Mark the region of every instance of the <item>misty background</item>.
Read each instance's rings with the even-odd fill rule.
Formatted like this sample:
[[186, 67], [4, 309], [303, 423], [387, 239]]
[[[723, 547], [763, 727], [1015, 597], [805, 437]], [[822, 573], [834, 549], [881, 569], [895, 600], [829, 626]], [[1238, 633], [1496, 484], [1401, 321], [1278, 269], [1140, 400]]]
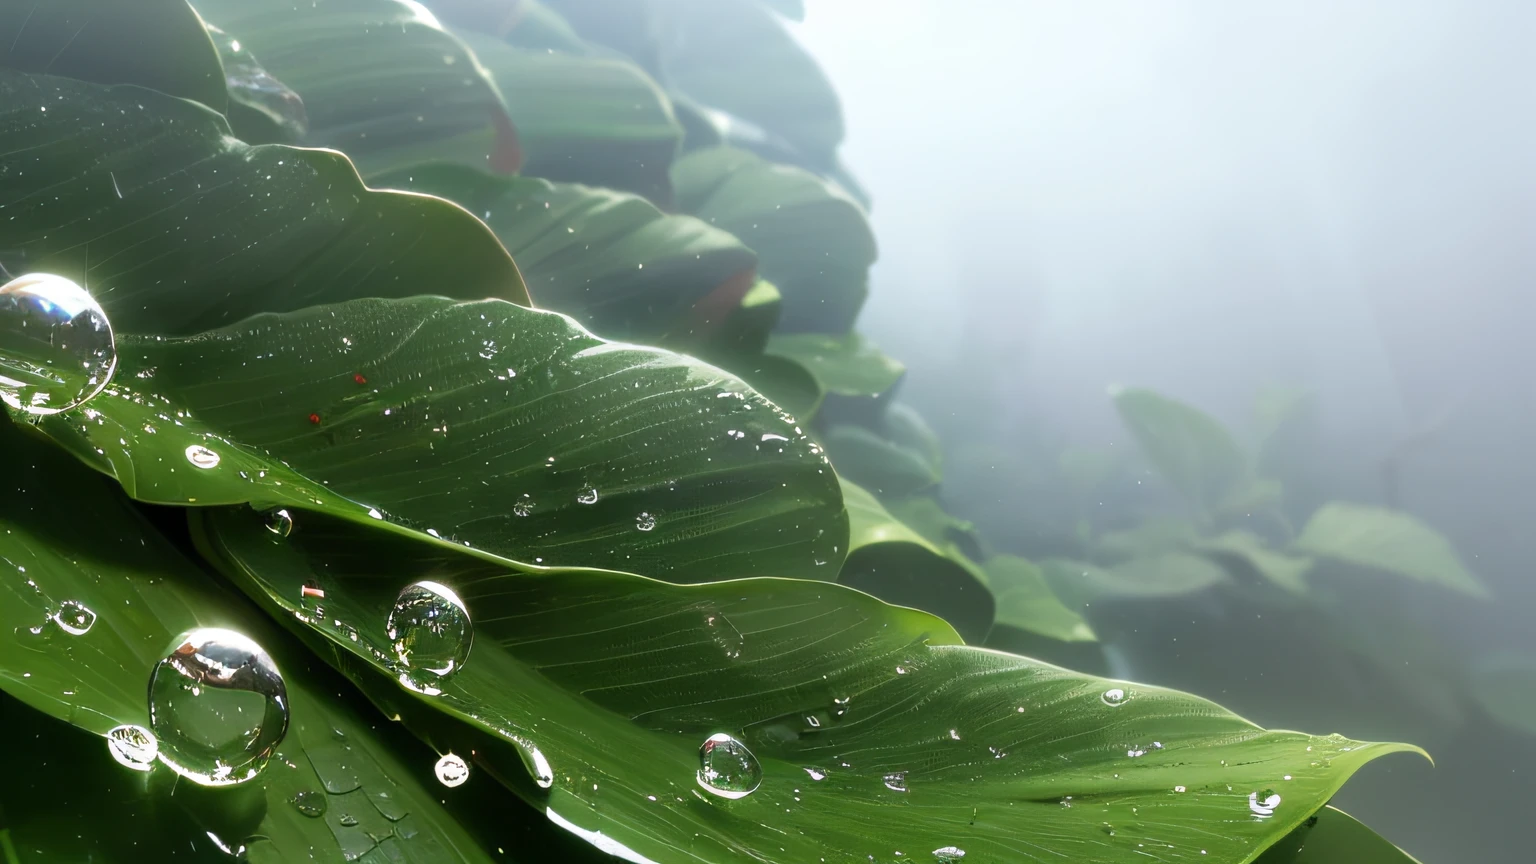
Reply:
[[[1061, 505], [1032, 494], [1026, 475], [1067, 445], [1134, 448], [1105, 394], [1111, 384], [1147, 386], [1198, 406], [1243, 431], [1265, 386], [1305, 387], [1316, 396], [1316, 445], [1306, 454], [1310, 475], [1286, 477], [1287, 490], [1327, 486], [1327, 496], [1404, 508], [1443, 531], [1497, 599], [1481, 603], [1437, 593], [1387, 598], [1458, 654], [1536, 650], [1536, 465], [1530, 444], [1536, 439], [1536, 53], [1536, 4], [1523, 0], [1372, 0], [1267, 2], [960, 0], [811, 0], [797, 34], [821, 61], [842, 97], [848, 130], [843, 159], [869, 190], [881, 251], [860, 328], [910, 367], [901, 397], [925, 412], [948, 446], [945, 501], [992, 535], [1050, 517]], [[1468, 710], [1455, 724], [1428, 724], [1413, 710], [1368, 710], [1386, 699], [1362, 681], [1355, 702], [1337, 711], [1296, 698], [1259, 699], [1256, 679], [1282, 677], [1288, 657], [1234, 644], [1229, 687], [1219, 671], [1179, 678], [1178, 665], [1130, 670], [1142, 678], [1198, 691], [1267, 726], [1412, 741], [1430, 749], [1439, 767], [1397, 756], [1366, 767], [1337, 802], [1427, 863], [1530, 861], [1523, 829], [1536, 780], [1536, 746]]]

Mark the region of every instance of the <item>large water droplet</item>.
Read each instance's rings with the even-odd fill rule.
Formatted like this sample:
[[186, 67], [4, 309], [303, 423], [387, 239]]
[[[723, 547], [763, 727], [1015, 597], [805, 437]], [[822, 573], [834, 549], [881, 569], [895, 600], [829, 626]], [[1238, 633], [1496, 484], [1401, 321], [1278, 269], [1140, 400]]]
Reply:
[[933, 855], [936, 861], [942, 864], [954, 864], [964, 858], [966, 854], [964, 850], [954, 846], [945, 846], [933, 851]]
[[440, 692], [436, 684], [458, 670], [466, 661], [472, 647], [473, 629], [467, 609], [455, 592], [439, 583], [422, 581], [408, 586], [401, 591], [388, 617], [387, 630], [399, 667], [399, 679], [406, 687], [434, 696]]
[[266, 515], [266, 527], [273, 534], [280, 538], [286, 538], [290, 536], [294, 527], [294, 519], [287, 509], [275, 509]]
[[589, 487], [579, 492], [576, 499], [579, 503], [587, 505], [594, 504], [598, 501], [599, 497], [598, 491], [594, 488]]
[[1249, 794], [1249, 806], [1252, 813], [1261, 819], [1270, 817], [1281, 802], [1282, 797], [1271, 789], [1267, 789]]
[[106, 735], [109, 751], [116, 762], [133, 770], [146, 772], [150, 771], [158, 752], [158, 743], [155, 737], [150, 731], [139, 726], [125, 724], [112, 728]]
[[149, 688], [151, 726], [159, 742], [159, 759], [179, 774], [201, 785], [214, 786], [237, 784], [257, 776], [287, 732], [289, 711], [284, 680], [270, 657], [257, 643], [240, 633], [225, 629], [207, 628], [191, 631], [152, 671]]
[[468, 780], [469, 773], [469, 767], [463, 758], [453, 753], [449, 753], [442, 756], [435, 765], [434, 769], [437, 779], [445, 786], [451, 788], [461, 785]]
[[0, 402], [33, 415], [49, 415], [76, 408], [106, 387], [116, 367], [117, 357], [112, 329], [106, 315], [89, 293], [70, 280], [55, 275], [38, 273], [20, 276], [0, 287]]
[[72, 600], [65, 600], [51, 617], [55, 624], [66, 633], [77, 636], [86, 634], [92, 627], [96, 621], [97, 617], [96, 613], [78, 601]]
[[313, 790], [305, 790], [297, 793], [289, 800], [302, 815], [313, 818], [324, 816], [328, 805], [326, 793]]
[[189, 463], [200, 469], [206, 470], [216, 468], [221, 460], [219, 454], [205, 446], [196, 444], [186, 447], [185, 455]]
[[718, 733], [705, 740], [700, 749], [700, 766], [696, 778], [699, 785], [712, 794], [728, 799], [740, 799], [756, 791], [762, 780], [762, 769], [757, 759], [744, 744], [727, 734]]
[[656, 526], [657, 522], [656, 517], [648, 512], [642, 512], [637, 516], [636, 523], [637, 529], [643, 532], [647, 532], [653, 530]]
[[1103, 703], [1112, 707], [1117, 707], [1125, 703], [1129, 697], [1126, 691], [1121, 688], [1111, 688], [1103, 692], [1100, 699]]

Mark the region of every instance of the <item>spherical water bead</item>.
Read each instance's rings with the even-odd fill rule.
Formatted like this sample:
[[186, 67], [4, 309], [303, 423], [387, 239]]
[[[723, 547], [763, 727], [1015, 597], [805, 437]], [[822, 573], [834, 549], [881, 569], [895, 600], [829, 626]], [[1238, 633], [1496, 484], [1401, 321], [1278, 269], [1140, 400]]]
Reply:
[[218, 453], [203, 445], [189, 445], [185, 450], [185, 456], [189, 463], [195, 467], [204, 470], [214, 469], [220, 464], [221, 458]]
[[954, 846], [946, 846], [932, 851], [936, 862], [940, 864], [955, 864], [965, 858], [966, 852], [958, 847]]
[[696, 776], [697, 783], [707, 791], [717, 796], [731, 800], [743, 798], [757, 789], [762, 780], [762, 769], [757, 759], [744, 744], [727, 734], [720, 733], [710, 736], [700, 747], [700, 767]]
[[159, 742], [159, 759], [185, 778], [206, 786], [233, 785], [258, 775], [286, 734], [289, 721], [289, 709], [284, 680], [268, 654], [257, 643], [242, 634], [227, 629], [205, 628], [188, 633], [171, 653], [154, 667], [150, 680], [150, 724]]
[[105, 313], [88, 292], [70, 280], [50, 274], [35, 273], [21, 276], [0, 287], [0, 402], [33, 415], [50, 415], [76, 408], [100, 392], [108, 383], [117, 365], [114, 335]]
[[294, 527], [294, 519], [287, 509], [276, 509], [266, 513], [266, 527], [271, 533], [280, 538], [286, 538], [291, 535]]
[[637, 529], [643, 532], [648, 532], [652, 530], [656, 527], [657, 523], [656, 517], [648, 512], [642, 512], [637, 516], [636, 523]]
[[1272, 816], [1275, 810], [1281, 803], [1282, 797], [1271, 789], [1264, 790], [1250, 793], [1249, 798], [1250, 811], [1261, 820]]
[[1111, 688], [1104, 691], [1101, 696], [1101, 702], [1112, 707], [1117, 707], [1125, 703], [1129, 699], [1129, 695], [1123, 688]]
[[464, 759], [456, 754], [448, 753], [439, 759], [434, 768], [437, 779], [446, 787], [453, 788], [461, 785], [468, 780], [469, 768]]
[[290, 800], [294, 806], [302, 815], [313, 818], [317, 818], [323, 816], [329, 807], [326, 793], [313, 790], [304, 790], [295, 794]]
[[66, 600], [61, 604], [59, 609], [51, 616], [54, 623], [64, 632], [76, 636], [85, 635], [92, 627], [98, 618], [95, 612], [78, 601], [72, 600]]
[[124, 724], [113, 728], [106, 735], [109, 751], [114, 759], [120, 764], [133, 770], [146, 772], [150, 771], [158, 752], [158, 742], [152, 733], [140, 726]]
[[436, 685], [463, 666], [471, 650], [473, 638], [473, 627], [465, 605], [454, 591], [438, 583], [422, 580], [408, 586], [400, 592], [387, 620], [387, 635], [391, 642], [399, 669], [399, 679], [406, 687], [434, 696], [440, 691]]

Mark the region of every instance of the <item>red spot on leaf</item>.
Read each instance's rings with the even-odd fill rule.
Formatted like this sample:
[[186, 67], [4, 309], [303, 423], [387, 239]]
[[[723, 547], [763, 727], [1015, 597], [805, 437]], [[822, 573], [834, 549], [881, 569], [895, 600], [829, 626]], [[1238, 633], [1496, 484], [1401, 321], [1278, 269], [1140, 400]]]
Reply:
[[353, 379], [357, 384], [362, 385], [367, 385], [367, 380], [365, 376], [359, 373], [354, 375]]
[[309, 414], [309, 422], [314, 425], [318, 425], [321, 423], [321, 419], [320, 415], [316, 413]]

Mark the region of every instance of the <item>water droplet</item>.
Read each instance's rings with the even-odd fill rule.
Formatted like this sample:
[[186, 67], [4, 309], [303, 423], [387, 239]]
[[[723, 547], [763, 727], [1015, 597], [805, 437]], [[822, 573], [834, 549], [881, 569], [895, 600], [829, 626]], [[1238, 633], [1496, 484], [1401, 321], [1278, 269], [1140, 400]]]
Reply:
[[55, 624], [66, 633], [77, 636], [86, 634], [94, 624], [97, 618], [96, 613], [78, 601], [72, 600], [66, 600], [61, 604], [59, 609], [51, 616]]
[[35, 273], [21, 276], [0, 287], [0, 402], [32, 415], [51, 415], [80, 406], [106, 387], [116, 367], [117, 356], [112, 328], [104, 312], [88, 292], [70, 280], [50, 274]]
[[966, 854], [964, 850], [954, 846], [945, 846], [933, 851], [933, 855], [936, 861], [942, 864], [953, 864], [964, 858]]
[[360, 822], [356, 816], [349, 814], [344, 814], [339, 817], [339, 824], [345, 827], [356, 827]]
[[648, 512], [643, 512], [637, 515], [636, 524], [637, 529], [643, 532], [647, 532], [652, 530], [656, 527], [657, 521], [655, 517]]
[[280, 538], [286, 538], [291, 535], [294, 527], [294, 521], [289, 511], [285, 509], [276, 509], [268, 513], [266, 519], [266, 527], [273, 534]]
[[820, 781], [826, 778], [826, 772], [818, 768], [808, 767], [803, 769], [813, 781]]
[[1250, 793], [1249, 798], [1249, 806], [1252, 813], [1261, 819], [1270, 817], [1281, 802], [1281, 796], [1269, 788], [1261, 791]]
[[1186, 787], [1182, 785], [1178, 785], [1173, 788], [1176, 793], [1183, 793], [1186, 791]]
[[906, 772], [892, 772], [884, 776], [884, 785], [890, 790], [903, 793], [908, 791], [906, 784]]
[[1142, 748], [1134, 747], [1127, 750], [1127, 758], [1138, 758], [1146, 755], [1146, 750]]
[[185, 453], [186, 459], [195, 467], [205, 470], [216, 468], [222, 459], [218, 454], [204, 445], [191, 445], [186, 448]]
[[1117, 707], [1125, 703], [1129, 697], [1125, 690], [1120, 688], [1112, 688], [1103, 692], [1100, 699], [1103, 703], [1112, 707]]
[[150, 725], [159, 742], [159, 759], [179, 774], [199, 784], [213, 786], [237, 784], [257, 776], [288, 731], [289, 715], [285, 683], [271, 658], [256, 642], [235, 631], [206, 627], [189, 633], [152, 671], [149, 686]]
[[304, 790], [295, 794], [290, 800], [295, 807], [302, 815], [313, 818], [322, 817], [326, 812], [328, 803], [326, 793], [312, 790]]
[[712, 640], [723, 652], [728, 659], [739, 659], [744, 645], [744, 639], [741, 633], [724, 614], [706, 609], [705, 622]]
[[466, 607], [455, 592], [439, 583], [422, 581], [408, 586], [401, 591], [388, 617], [387, 632], [400, 668], [399, 679], [406, 687], [434, 696], [441, 691], [434, 685], [462, 667], [472, 648], [473, 628]]
[[700, 766], [696, 778], [699, 785], [712, 794], [728, 799], [740, 799], [752, 793], [760, 785], [762, 778], [762, 769], [756, 758], [744, 744], [723, 732], [708, 737], [700, 748]]
[[577, 494], [577, 501], [582, 504], [588, 505], [596, 503], [599, 497], [598, 492], [595, 488], [588, 487]]
[[442, 756], [434, 766], [434, 771], [439, 782], [450, 788], [457, 787], [467, 781], [469, 774], [469, 767], [463, 758], [453, 753], [449, 753]]
[[512, 509], [515, 516], [522, 517], [528, 517], [536, 503], [531, 500], [529, 495], [525, 493], [522, 500], [519, 500], [514, 503]]
[[150, 731], [139, 726], [126, 724], [115, 727], [107, 732], [106, 737], [111, 755], [119, 764], [134, 770], [146, 772], [150, 771], [158, 752], [158, 743], [155, 737]]

